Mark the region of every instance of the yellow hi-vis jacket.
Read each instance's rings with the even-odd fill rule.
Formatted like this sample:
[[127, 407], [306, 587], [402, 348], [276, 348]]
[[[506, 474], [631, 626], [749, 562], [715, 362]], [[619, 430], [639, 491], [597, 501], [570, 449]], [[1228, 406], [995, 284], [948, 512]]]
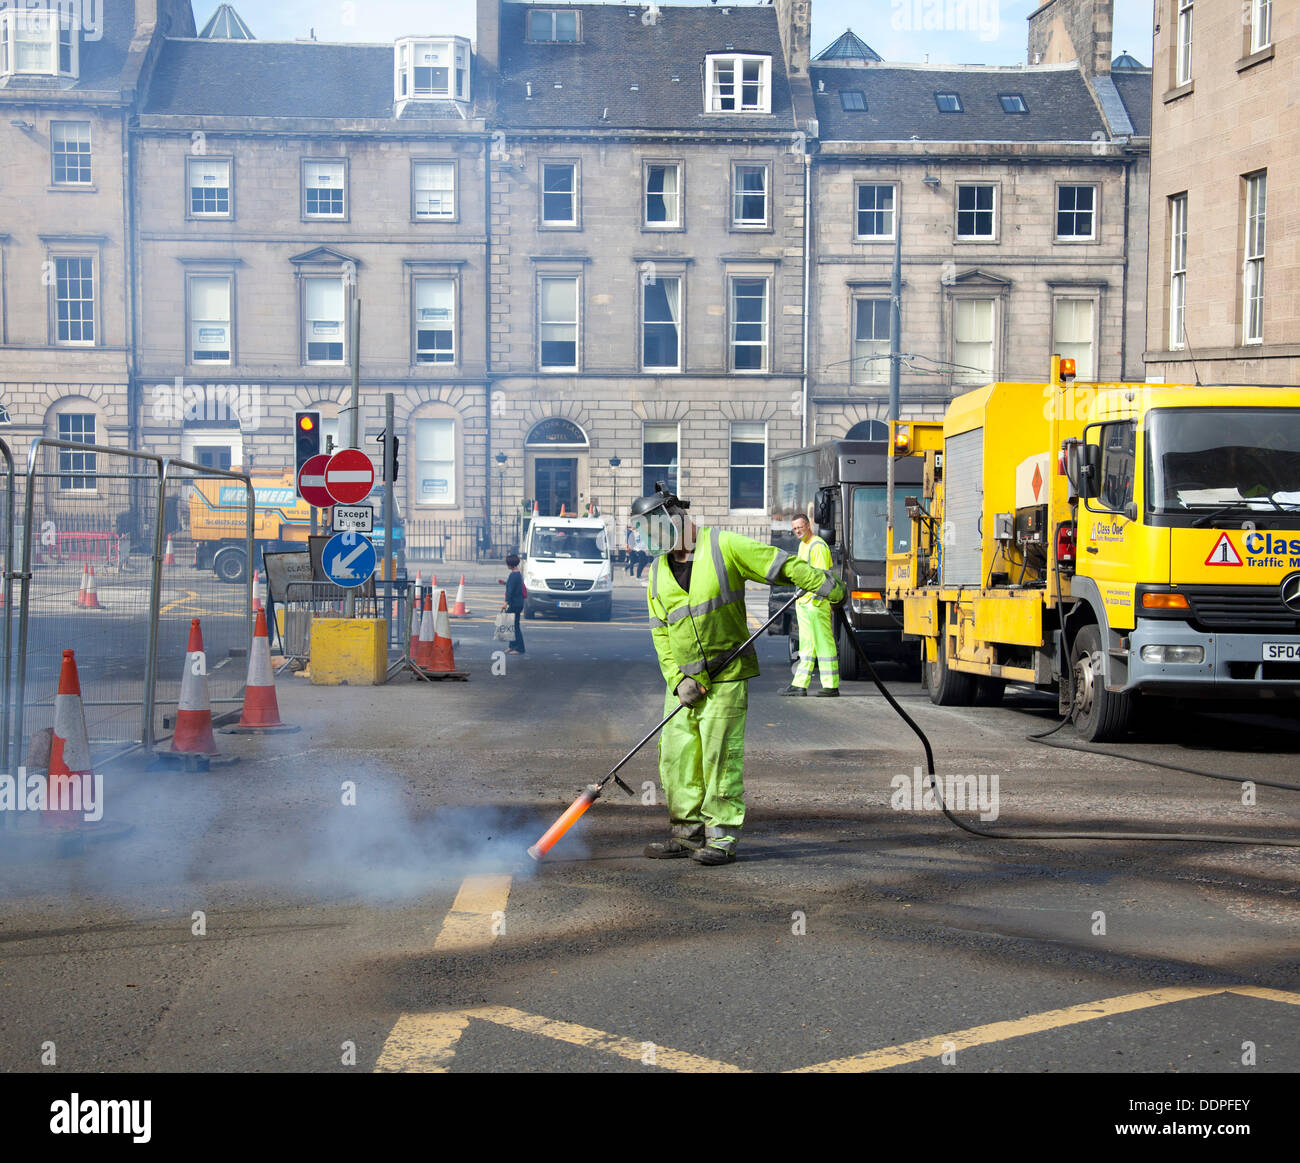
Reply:
[[843, 584], [832, 574], [816, 568], [777, 548], [730, 532], [700, 528], [695, 546], [689, 594], [681, 589], [663, 555], [653, 561], [647, 595], [651, 632], [660, 665], [670, 692], [686, 677], [692, 677], [707, 689], [714, 682], [753, 678], [760, 673], [755, 649], [752, 644], [718, 674], [708, 673], [749, 636], [744, 595], [746, 579], [771, 585], [784, 581], [838, 603], [844, 596]]
[[[800, 541], [797, 552], [798, 558], [817, 568], [828, 570], [833, 567], [833, 558], [830, 548], [825, 540], [814, 534], [807, 543]], [[828, 610], [827, 603], [808, 591], [798, 598], [798, 604], [812, 610]]]

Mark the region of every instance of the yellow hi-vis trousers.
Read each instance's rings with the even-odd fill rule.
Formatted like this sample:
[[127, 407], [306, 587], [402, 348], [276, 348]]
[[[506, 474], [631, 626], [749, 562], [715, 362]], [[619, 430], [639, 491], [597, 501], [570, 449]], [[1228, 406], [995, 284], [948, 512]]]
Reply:
[[[685, 841], [702, 842], [733, 853], [745, 819], [743, 769], [748, 683], [744, 680], [714, 683], [707, 697], [694, 707], [683, 708], [665, 725], [658, 741], [660, 778], [668, 803], [672, 836]], [[666, 692], [665, 716], [679, 704], [675, 693]]]
[[837, 689], [839, 685], [838, 657], [833, 627], [833, 611], [828, 602], [798, 602], [795, 607], [799, 634], [800, 659], [792, 682], [792, 686], [809, 689], [815, 666], [818, 671], [822, 689]]

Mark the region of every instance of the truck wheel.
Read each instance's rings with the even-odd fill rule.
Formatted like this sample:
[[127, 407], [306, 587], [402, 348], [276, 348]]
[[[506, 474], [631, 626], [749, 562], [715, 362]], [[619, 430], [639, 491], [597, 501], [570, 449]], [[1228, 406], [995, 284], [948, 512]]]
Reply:
[[862, 677], [860, 670], [861, 664], [851, 637], [852, 632], [845, 623], [841, 623], [836, 638], [840, 678], [845, 681], [856, 681]]
[[1132, 718], [1134, 703], [1132, 693], [1116, 693], [1105, 690], [1101, 633], [1096, 625], [1082, 627], [1076, 637], [1072, 649], [1072, 678], [1074, 693], [1071, 716], [1078, 734], [1088, 742], [1106, 742], [1120, 738], [1127, 732]]
[[797, 666], [800, 658], [798, 630], [797, 620], [791, 619], [787, 640], [788, 648], [788, 660], [792, 670]]
[[970, 706], [975, 703], [976, 687], [975, 676], [949, 669], [946, 659], [946, 631], [941, 633], [936, 644], [937, 660], [928, 664], [928, 688], [932, 703], [943, 706]]
[[243, 550], [229, 546], [218, 551], [213, 560], [213, 569], [218, 579], [224, 582], [234, 584], [242, 583], [245, 579], [246, 573], [246, 562]]

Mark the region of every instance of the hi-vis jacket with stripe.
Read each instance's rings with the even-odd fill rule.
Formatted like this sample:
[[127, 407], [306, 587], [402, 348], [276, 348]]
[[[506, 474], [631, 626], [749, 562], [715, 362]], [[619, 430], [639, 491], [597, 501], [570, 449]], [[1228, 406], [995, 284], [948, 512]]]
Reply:
[[783, 581], [833, 601], [843, 600], [843, 584], [833, 575], [772, 546], [729, 532], [703, 528], [698, 530], [688, 594], [679, 586], [665, 557], [658, 557], [652, 564], [648, 594], [649, 621], [660, 666], [671, 692], [686, 677], [691, 677], [707, 688], [715, 681], [731, 681], [758, 676], [760, 670], [753, 644], [712, 679], [708, 673], [749, 636], [743, 588], [747, 579], [771, 585]]

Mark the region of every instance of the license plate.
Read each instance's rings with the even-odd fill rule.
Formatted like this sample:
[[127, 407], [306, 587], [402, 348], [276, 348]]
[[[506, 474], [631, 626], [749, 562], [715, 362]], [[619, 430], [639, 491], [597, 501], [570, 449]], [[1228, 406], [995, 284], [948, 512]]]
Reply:
[[575, 608], [573, 609], [581, 608], [582, 603], [578, 601], [558, 601], [557, 604], [559, 608]]
[[1300, 643], [1264, 643], [1263, 648], [1263, 662], [1300, 662]]

